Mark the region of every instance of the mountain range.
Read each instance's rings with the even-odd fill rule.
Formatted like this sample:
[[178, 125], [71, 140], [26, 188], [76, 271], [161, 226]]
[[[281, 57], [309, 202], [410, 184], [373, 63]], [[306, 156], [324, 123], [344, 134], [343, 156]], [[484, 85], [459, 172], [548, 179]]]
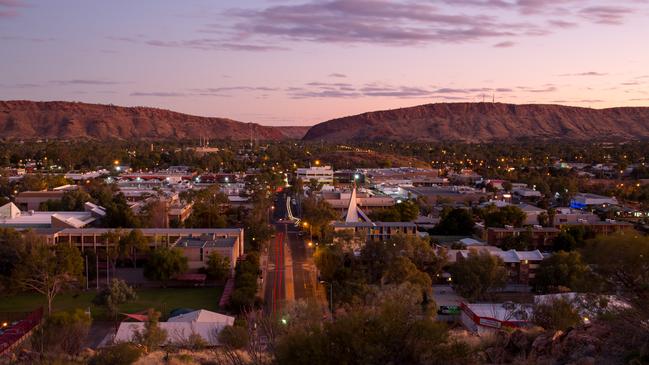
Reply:
[[74, 102], [37, 102], [36, 101], [0, 101], [0, 139], [34, 139], [39, 138], [62, 139], [84, 138], [91, 139], [196, 139], [200, 138], [242, 140], [265, 140], [303, 139], [309, 141], [341, 142], [393, 140], [398, 141], [454, 141], [477, 142], [512, 140], [524, 138], [551, 139], [649, 139], [649, 107], [626, 107], [599, 109], [554, 105], [532, 104], [522, 105], [498, 103], [440, 103], [390, 110], [371, 112], [329, 120], [311, 127], [294, 126], [282, 127], [263, 126], [255, 123], [246, 123], [223, 118], [193, 116], [162, 109], [143, 107], [125, 107]]
[[251, 138], [262, 140], [300, 139], [306, 131], [307, 127], [276, 127], [264, 126], [254, 123], [245, 123], [223, 118], [198, 117], [166, 110], [146, 107], [124, 107], [73, 102], [38, 102], [22, 101], [0, 101], [0, 138], [11, 139], [30, 139], [41, 138], [64, 139], [82, 138], [93, 139], [145, 139], [158, 140], [175, 138], [180, 139], [197, 139], [201, 138], [216, 139], [246, 140]]
[[649, 137], [649, 107], [623, 107], [603, 109], [596, 109], [568, 106], [535, 104], [521, 105], [498, 103], [437, 103], [405, 108], [372, 112], [330, 120], [316, 125], [309, 129], [304, 139], [332, 142], [377, 140], [424, 141], [455, 141], [478, 142], [502, 140], [513, 140], [521, 138], [557, 139], [563, 138], [580, 140], [597, 139], [643, 139]]

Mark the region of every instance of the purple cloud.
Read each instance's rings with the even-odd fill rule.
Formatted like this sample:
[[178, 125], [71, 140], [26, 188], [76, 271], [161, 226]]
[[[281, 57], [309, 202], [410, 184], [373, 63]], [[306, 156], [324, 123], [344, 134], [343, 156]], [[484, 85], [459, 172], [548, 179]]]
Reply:
[[347, 75], [340, 73], [332, 73], [328, 75], [329, 77], [336, 78], [346, 78], [347, 76]]
[[235, 9], [225, 12], [227, 16], [238, 20], [234, 26], [236, 35], [244, 40], [259, 37], [276, 37], [296, 41], [307, 41], [337, 43], [371, 43], [389, 45], [408, 45], [435, 42], [462, 42], [497, 37], [542, 33], [542, 29], [531, 24], [521, 23], [511, 24], [499, 21], [494, 16], [482, 15], [451, 14], [443, 12], [431, 3], [418, 1], [405, 3], [383, 0], [330, 0], [326, 1], [312, 1], [297, 5], [278, 5], [259, 10], [245, 10]]
[[626, 7], [608, 6], [593, 6], [582, 9], [579, 13], [584, 17], [596, 23], [600, 24], [613, 25], [617, 25], [622, 24], [625, 17], [630, 14], [633, 13], [632, 9]]

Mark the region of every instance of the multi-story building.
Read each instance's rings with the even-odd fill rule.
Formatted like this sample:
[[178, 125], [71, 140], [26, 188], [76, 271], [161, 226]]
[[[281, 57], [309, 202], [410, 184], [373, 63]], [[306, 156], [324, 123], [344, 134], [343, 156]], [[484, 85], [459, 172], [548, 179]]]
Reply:
[[329, 184], [333, 184], [334, 178], [334, 172], [331, 166], [316, 166], [305, 168], [298, 168], [296, 172], [296, 176], [304, 182], [308, 182], [315, 179], [318, 183]]
[[531, 227], [519, 228], [515, 227], [499, 228], [493, 227], [487, 228], [486, 234], [487, 234], [486, 240], [489, 245], [498, 246], [502, 245], [509, 237], [518, 237], [522, 235], [529, 235], [528, 238], [533, 247], [540, 249], [551, 247], [555, 238], [559, 235], [560, 229], [552, 227], [547, 227], [533, 226]]

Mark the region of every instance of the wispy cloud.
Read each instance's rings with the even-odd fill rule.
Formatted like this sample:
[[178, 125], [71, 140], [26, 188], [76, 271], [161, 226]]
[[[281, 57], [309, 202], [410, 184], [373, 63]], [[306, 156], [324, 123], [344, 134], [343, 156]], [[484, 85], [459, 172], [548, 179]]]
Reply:
[[573, 73], [569, 73], [558, 75], [562, 77], [582, 76], [605, 76], [609, 74], [600, 72], [593, 71], [589, 71], [587, 72]]
[[502, 41], [504, 42], [500, 42], [493, 45], [493, 47], [498, 48], [506, 48], [513, 47], [515, 44], [515, 42], [511, 41]]
[[347, 75], [340, 73], [332, 73], [328, 75], [329, 77], [336, 78], [346, 78], [347, 76]]
[[184, 93], [172, 92], [134, 92], [130, 94], [130, 96], [139, 97], [184, 97], [188, 96], [188, 95]]
[[69, 80], [56, 80], [50, 81], [51, 84], [62, 85], [64, 86], [69, 85], [96, 85], [100, 86], [109, 85], [115, 85], [124, 84], [124, 82], [113, 81], [105, 80], [83, 79], [73, 79]]
[[436, 88], [432, 88], [416, 86], [398, 85], [394, 85], [382, 83], [368, 83], [356, 86], [346, 83], [309, 82], [299, 87], [291, 87], [284, 89], [289, 97], [294, 99], [317, 98], [350, 98], [373, 97], [408, 99], [427, 98], [432, 98], [450, 100], [458, 100], [474, 98], [497, 93], [511, 93], [515, 90], [505, 87], [493, 88], [485, 87], [463, 88], [452, 88], [448, 87]]
[[264, 44], [256, 44], [248, 42], [234, 42], [231, 40], [227, 40], [216, 38], [200, 38], [185, 40], [171, 40], [151, 39], [139, 34], [139, 37], [111, 36], [106, 38], [115, 41], [147, 45], [155, 47], [170, 48], [181, 48], [208, 51], [217, 51], [221, 50], [262, 52], [269, 51], [279, 51], [288, 50], [288, 48], [274, 45]]

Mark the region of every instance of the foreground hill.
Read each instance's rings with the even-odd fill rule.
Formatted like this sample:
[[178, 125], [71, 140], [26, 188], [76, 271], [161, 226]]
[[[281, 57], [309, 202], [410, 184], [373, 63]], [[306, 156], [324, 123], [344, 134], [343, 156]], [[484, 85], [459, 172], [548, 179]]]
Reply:
[[554, 105], [520, 105], [496, 103], [437, 103], [392, 110], [371, 112], [332, 120], [315, 125], [305, 135], [304, 140], [319, 140], [334, 142], [371, 140], [434, 141], [450, 140], [476, 142], [522, 138], [534, 138], [553, 139], [558, 138], [581, 139], [602, 139], [606, 138], [635, 139], [649, 137], [649, 107], [627, 107], [603, 109], [595, 109]]
[[201, 137], [217, 139], [248, 140], [252, 135], [257, 140], [276, 140], [287, 139], [286, 135], [278, 128], [262, 126], [254, 123], [244, 123], [222, 118], [213, 118], [193, 116], [161, 109], [142, 107], [127, 107], [69, 102], [0, 101], [0, 138], [15, 139], [50, 138], [70, 139], [75, 138], [108, 139], [193, 139]]

